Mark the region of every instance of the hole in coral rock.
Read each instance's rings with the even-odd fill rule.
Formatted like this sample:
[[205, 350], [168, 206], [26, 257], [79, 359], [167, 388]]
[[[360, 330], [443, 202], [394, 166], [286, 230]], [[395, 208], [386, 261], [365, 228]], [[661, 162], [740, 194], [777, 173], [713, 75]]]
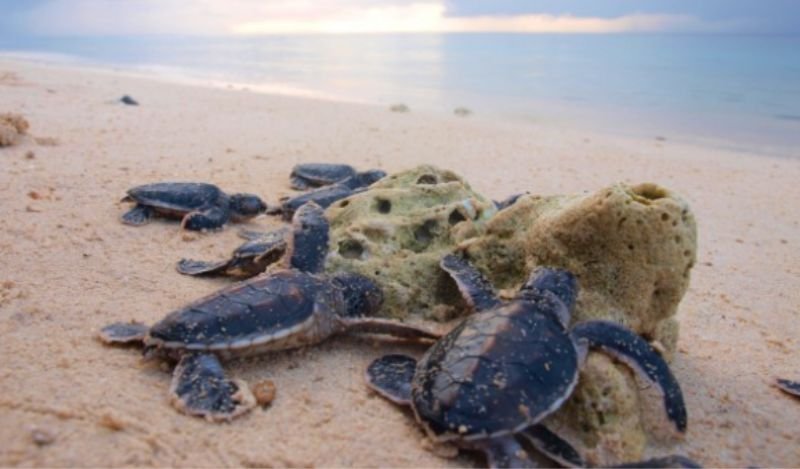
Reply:
[[656, 200], [667, 197], [667, 191], [658, 185], [649, 183], [644, 183], [646, 184], [641, 184], [632, 188], [634, 194], [649, 200]]
[[381, 213], [386, 214], [390, 213], [391, 209], [391, 203], [389, 200], [383, 199], [377, 199], [377, 210]]
[[434, 236], [433, 231], [437, 226], [436, 220], [427, 220], [420, 226], [415, 229], [414, 233], [414, 237], [416, 241], [420, 246], [422, 250], [429, 245], [433, 239]]
[[662, 213], [661, 216], [661, 220], [667, 222], [670, 218], [669, 214], [665, 213]]
[[424, 174], [419, 177], [416, 183], [419, 184], [437, 184], [438, 182], [436, 176], [429, 174]]
[[340, 242], [338, 247], [338, 251], [341, 256], [348, 259], [362, 259], [364, 252], [364, 247], [359, 241], [348, 239]]
[[466, 218], [459, 210], [455, 209], [450, 214], [448, 218], [448, 221], [450, 225], [454, 225], [463, 221], [466, 221]]

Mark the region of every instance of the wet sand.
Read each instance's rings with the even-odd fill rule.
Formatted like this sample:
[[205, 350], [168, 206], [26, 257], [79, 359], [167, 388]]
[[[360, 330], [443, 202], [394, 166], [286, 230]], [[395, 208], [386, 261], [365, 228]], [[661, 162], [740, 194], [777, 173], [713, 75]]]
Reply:
[[[136, 351], [104, 347], [93, 337], [108, 322], [134, 320], [151, 323], [170, 311], [228, 284], [226, 280], [185, 278], [173, 270], [178, 258], [223, 258], [239, 243], [236, 228], [267, 229], [279, 226], [279, 220], [266, 217], [212, 234], [183, 233], [175, 223], [157, 222], [136, 229], [117, 221], [128, 205], [117, 202], [131, 185], [166, 180], [210, 181], [227, 190], [254, 192], [273, 202], [292, 193], [287, 182], [290, 169], [296, 162], [346, 162], [361, 168], [376, 167], [392, 172], [427, 162], [459, 172], [479, 191], [497, 200], [520, 191], [547, 194], [591, 192], [615, 182], [658, 182], [689, 200], [698, 220], [699, 249], [690, 289], [680, 308], [681, 335], [673, 369], [685, 392], [690, 419], [687, 440], [674, 449], [708, 466], [800, 466], [800, 403], [770, 385], [775, 376], [800, 379], [800, 159], [776, 158], [680, 143], [674, 138], [627, 138], [598, 134], [563, 124], [490, 121], [476, 113], [464, 119], [450, 114], [392, 113], [387, 108], [252, 93], [246, 90], [183, 85], [107, 71], [80, 69], [0, 58], [0, 111], [25, 114], [32, 128], [19, 144], [0, 151], [0, 465], [53, 466], [449, 466], [482, 464], [469, 453], [452, 460], [433, 453], [411, 417], [365, 389], [362, 374], [369, 361], [386, 352], [422, 353], [421, 348], [348, 337], [336, 338], [316, 347], [230, 363], [230, 375], [254, 382], [269, 378], [279, 387], [273, 405], [226, 424], [213, 424], [177, 413], [168, 403], [169, 373], [154, 362], [142, 363]], [[136, 108], [115, 102], [126, 93], [142, 104]]]

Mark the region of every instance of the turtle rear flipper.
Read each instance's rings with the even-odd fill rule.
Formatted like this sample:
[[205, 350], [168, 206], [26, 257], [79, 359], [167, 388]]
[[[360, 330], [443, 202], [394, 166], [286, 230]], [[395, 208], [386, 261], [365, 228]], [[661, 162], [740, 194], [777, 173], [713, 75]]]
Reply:
[[493, 438], [482, 443], [477, 447], [485, 454], [489, 468], [533, 468], [539, 466], [530, 457], [517, 440], [511, 436]]
[[697, 469], [703, 468], [700, 464], [687, 457], [679, 455], [671, 455], [665, 457], [655, 458], [613, 466], [612, 468], [674, 468]]
[[551, 459], [564, 467], [586, 467], [586, 463], [579, 453], [574, 447], [557, 435], [542, 425], [534, 425], [517, 434], [519, 440], [532, 446], [535, 450]]
[[181, 274], [194, 276], [223, 274], [227, 268], [230, 262], [229, 261], [209, 262], [186, 259], [181, 259], [176, 265], [176, 270]]
[[369, 387], [385, 398], [400, 405], [411, 405], [411, 397], [412, 382], [416, 369], [417, 361], [411, 357], [405, 355], [391, 354], [374, 360], [368, 367], [366, 373], [366, 380]]
[[193, 211], [189, 213], [182, 219], [181, 225], [184, 229], [200, 231], [198, 230], [216, 229], [220, 228], [229, 220], [230, 214], [228, 209], [216, 206], [203, 210]]
[[796, 397], [800, 397], [800, 382], [786, 379], [782, 379], [778, 378], [780, 379], [776, 379], [776, 385], [779, 389], [788, 394], [792, 395]]
[[447, 272], [454, 280], [468, 305], [478, 312], [490, 309], [501, 304], [494, 289], [488, 279], [470, 263], [466, 260], [456, 255], [446, 255], [440, 262], [441, 268]]
[[136, 205], [136, 206], [121, 216], [121, 221], [126, 224], [134, 226], [140, 226], [146, 224], [151, 221], [154, 215], [154, 211], [151, 207], [139, 204]]
[[144, 324], [129, 322], [127, 323], [121, 322], [108, 325], [102, 328], [98, 334], [99, 339], [106, 344], [131, 344], [143, 342], [150, 328]]
[[174, 370], [170, 392], [173, 405], [180, 411], [190, 415], [200, 416], [212, 421], [229, 420], [247, 412], [255, 406], [256, 400], [244, 381], [227, 379], [221, 364], [215, 355], [203, 353], [189, 353], [183, 356]]
[[681, 389], [677, 381], [664, 360], [645, 340], [631, 331], [615, 323], [607, 321], [587, 321], [574, 326], [571, 332], [573, 338], [579, 341], [586, 341], [590, 347], [599, 349], [626, 364], [639, 375], [655, 385], [663, 395], [663, 401], [668, 418], [680, 433], [685, 433], [687, 425], [687, 414]]

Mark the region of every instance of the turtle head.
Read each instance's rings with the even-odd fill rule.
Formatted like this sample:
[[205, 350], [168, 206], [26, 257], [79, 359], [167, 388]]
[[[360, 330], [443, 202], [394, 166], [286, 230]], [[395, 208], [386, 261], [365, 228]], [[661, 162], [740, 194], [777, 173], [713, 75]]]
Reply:
[[566, 327], [568, 324], [577, 299], [578, 289], [577, 279], [574, 274], [567, 270], [547, 267], [542, 267], [533, 271], [530, 276], [517, 295], [517, 300], [528, 301], [534, 301], [544, 295], [553, 296], [559, 300], [566, 308], [559, 308], [556, 313], [560, 322]]
[[370, 316], [377, 312], [383, 303], [383, 293], [379, 286], [373, 281], [365, 276], [353, 273], [337, 273], [332, 278], [332, 282], [341, 289], [344, 297], [346, 309], [341, 315], [348, 317], [355, 317]]
[[232, 214], [235, 218], [244, 219], [251, 218], [265, 212], [268, 206], [256, 195], [244, 193], [230, 195], [230, 207]]
[[367, 170], [369, 171], [360, 172], [341, 182], [340, 183], [352, 189], [357, 189], [367, 187], [371, 185], [386, 176], [386, 172], [381, 170]]
[[378, 181], [386, 176], [386, 172], [381, 170], [369, 170], [359, 173], [357, 175], [364, 185], [364, 186], [368, 186]]

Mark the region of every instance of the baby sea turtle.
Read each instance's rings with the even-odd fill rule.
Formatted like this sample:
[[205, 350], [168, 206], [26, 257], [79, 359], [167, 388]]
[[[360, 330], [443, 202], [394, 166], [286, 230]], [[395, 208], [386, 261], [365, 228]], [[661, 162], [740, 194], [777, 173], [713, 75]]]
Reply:
[[262, 233], [243, 231], [239, 231], [239, 235], [249, 240], [238, 247], [227, 260], [211, 262], [183, 259], [177, 263], [176, 268], [179, 273], [192, 276], [207, 275], [222, 275], [243, 278], [249, 278], [264, 272], [268, 266], [283, 258], [286, 252], [291, 232], [287, 227], [272, 232]]
[[775, 384], [780, 390], [788, 394], [796, 397], [800, 397], [800, 382], [780, 378], [775, 380]]
[[367, 370], [367, 381], [370, 387], [393, 402], [411, 406], [418, 421], [434, 441], [451, 442], [461, 447], [484, 451], [491, 466], [522, 466], [531, 464], [519, 442], [527, 441], [552, 459], [565, 465], [580, 466], [585, 464], [573, 447], [539, 424], [544, 418], [559, 409], [571, 394], [577, 383], [580, 369], [588, 347], [600, 349], [627, 364], [662, 392], [667, 418], [681, 434], [686, 431], [687, 419], [681, 388], [665, 362], [647, 342], [631, 331], [615, 323], [603, 321], [587, 321], [568, 328], [578, 291], [576, 278], [569, 271], [545, 268], [534, 271], [512, 301], [501, 302], [487, 279], [472, 265], [460, 257], [448, 255], [439, 264], [455, 281], [469, 306], [477, 310], [431, 347], [419, 361], [403, 355], [388, 355], [374, 361]]
[[146, 357], [155, 356], [177, 361], [170, 390], [173, 405], [183, 412], [213, 420], [231, 419], [247, 411], [255, 405], [255, 399], [245, 382], [226, 378], [220, 360], [312, 345], [323, 341], [332, 335], [345, 332], [379, 333], [418, 340], [437, 339], [438, 334], [398, 322], [368, 317], [378, 309], [382, 301], [382, 291], [369, 279], [358, 274], [340, 273], [328, 276], [320, 273], [327, 253], [328, 225], [321, 208], [309, 203], [299, 210], [293, 221], [293, 235], [289, 248], [290, 268], [242, 282], [221, 290], [173, 312], [151, 327], [138, 324], [115, 323], [102, 329], [99, 336], [107, 344], [143, 344]]
[[298, 190], [306, 190], [334, 184], [355, 175], [356, 171], [352, 166], [344, 164], [314, 163], [309, 163], [305, 164], [299, 164], [294, 167], [290, 175], [290, 183], [292, 188]]
[[142, 225], [148, 222], [156, 215], [182, 219], [181, 224], [184, 229], [197, 230], [220, 228], [229, 221], [243, 221], [266, 211], [266, 204], [257, 196], [250, 194], [238, 194], [228, 195], [212, 184], [202, 183], [166, 182], [138, 186], [128, 190], [127, 195], [122, 202], [136, 202], [135, 207], [122, 216], [122, 222], [131, 225]]
[[365, 189], [372, 184], [386, 176], [386, 172], [379, 170], [371, 170], [356, 174], [335, 184], [317, 189], [292, 198], [282, 200], [281, 206], [270, 210], [269, 214], [279, 214], [286, 220], [290, 220], [297, 209], [308, 202], [313, 202], [322, 207], [326, 208], [335, 202]]

